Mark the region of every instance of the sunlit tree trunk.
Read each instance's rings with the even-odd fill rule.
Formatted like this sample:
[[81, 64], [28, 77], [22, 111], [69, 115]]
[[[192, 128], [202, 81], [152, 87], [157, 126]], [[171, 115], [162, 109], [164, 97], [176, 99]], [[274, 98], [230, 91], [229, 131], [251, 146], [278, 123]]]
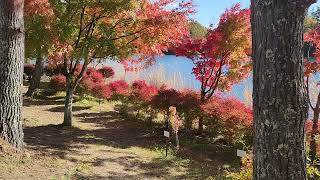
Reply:
[[24, 32], [23, 9], [24, 0], [1, 0], [0, 3], [0, 137], [14, 146], [19, 149], [23, 147], [23, 133], [21, 120], [22, 100], [23, 65], [24, 59]]
[[304, 140], [305, 136], [304, 130], [308, 112], [308, 108], [306, 92], [304, 87], [303, 70], [303, 23], [306, 11], [312, 1], [304, 0], [293, 0], [289, 1], [269, 0], [260, 1], [252, 0], [251, 5], [252, 10], [253, 54], [254, 65], [253, 70], [253, 98], [255, 139], [254, 148], [254, 179], [259, 180], [283, 180], [287, 179], [298, 180], [302, 180], [306, 179], [306, 165], [305, 144]]
[[72, 114], [73, 98], [74, 88], [72, 84], [72, 79], [70, 74], [67, 78], [66, 91], [65, 103], [64, 116], [64, 120], [63, 125], [66, 126], [72, 126]]

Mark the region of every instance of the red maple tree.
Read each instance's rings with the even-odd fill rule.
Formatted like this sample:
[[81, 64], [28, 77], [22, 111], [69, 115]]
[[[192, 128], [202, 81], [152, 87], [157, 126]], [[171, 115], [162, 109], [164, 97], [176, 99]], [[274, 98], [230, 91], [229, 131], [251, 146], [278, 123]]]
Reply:
[[[177, 48], [176, 52], [178, 56], [184, 56], [192, 60], [195, 66], [192, 72], [201, 83], [201, 87], [200, 100], [202, 104], [209, 100], [217, 90], [224, 91], [230, 90], [233, 84], [237, 83], [247, 77], [251, 70], [251, 60], [249, 56], [251, 49], [251, 40], [250, 11], [247, 9], [241, 9], [239, 3], [230, 9], [226, 10], [221, 17], [217, 28], [210, 29], [207, 36], [207, 38], [197, 39], [186, 38], [184, 42]], [[202, 132], [203, 122], [202, 118], [200, 116], [199, 125], [199, 131]]]

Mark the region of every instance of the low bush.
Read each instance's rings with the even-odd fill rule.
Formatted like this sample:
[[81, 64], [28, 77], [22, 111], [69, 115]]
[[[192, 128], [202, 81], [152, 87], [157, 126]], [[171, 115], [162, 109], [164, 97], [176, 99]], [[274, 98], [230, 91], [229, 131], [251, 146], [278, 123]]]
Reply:
[[123, 80], [116, 80], [118, 81], [111, 82], [109, 85], [110, 88], [114, 95], [119, 96], [128, 96], [129, 94], [129, 86], [127, 82]]
[[66, 86], [66, 77], [63, 75], [61, 74], [57, 74], [59, 75], [56, 75], [52, 77], [51, 78], [49, 86], [50, 88], [56, 90], [56, 91], [65, 90]]
[[215, 126], [216, 124], [211, 123], [218, 123], [219, 127], [218, 128], [219, 133], [223, 136], [226, 141], [231, 144], [237, 145], [242, 148], [251, 148], [253, 141], [253, 113], [251, 109], [245, 106], [242, 102], [237, 99], [233, 97], [229, 97], [225, 98], [216, 96], [211, 99], [205, 104], [201, 106], [202, 110], [208, 118], [208, 122], [206, 123], [210, 126], [210, 125]]
[[198, 93], [195, 91], [186, 89], [186, 90], [181, 91], [179, 95], [179, 103], [177, 107], [177, 109], [179, 112], [181, 117], [183, 117], [184, 121], [184, 125], [185, 127], [188, 131], [192, 129], [193, 120], [197, 118], [201, 114], [200, 103], [200, 98], [199, 93]]
[[180, 94], [177, 90], [173, 89], [168, 89], [164, 87], [159, 89], [158, 94], [154, 96], [150, 102], [151, 106], [154, 108], [165, 112], [168, 113], [169, 107], [173, 106], [176, 107], [180, 104], [179, 103]]
[[105, 84], [101, 83], [100, 84], [96, 84], [92, 89], [92, 94], [94, 94], [94, 96], [102, 99], [108, 99], [112, 96], [112, 92], [109, 86]]

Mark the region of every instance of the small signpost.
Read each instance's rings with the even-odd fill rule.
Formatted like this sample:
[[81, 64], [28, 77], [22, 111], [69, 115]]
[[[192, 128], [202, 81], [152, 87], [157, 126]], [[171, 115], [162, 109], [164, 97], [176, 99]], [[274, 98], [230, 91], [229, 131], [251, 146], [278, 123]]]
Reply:
[[170, 136], [169, 127], [169, 117], [167, 117], [165, 122], [165, 126], [164, 135], [166, 139], [166, 158], [168, 154], [168, 140]]
[[242, 158], [246, 156], [246, 151], [240, 150], [237, 149], [237, 156]]
[[[241, 150], [237, 149], [237, 156], [241, 158], [241, 159], [247, 156], [247, 155], [246, 151]], [[242, 160], [240, 160], [240, 166], [242, 166]]]
[[165, 130], [164, 132], [164, 136], [168, 138], [170, 137], [170, 133], [169, 132]]

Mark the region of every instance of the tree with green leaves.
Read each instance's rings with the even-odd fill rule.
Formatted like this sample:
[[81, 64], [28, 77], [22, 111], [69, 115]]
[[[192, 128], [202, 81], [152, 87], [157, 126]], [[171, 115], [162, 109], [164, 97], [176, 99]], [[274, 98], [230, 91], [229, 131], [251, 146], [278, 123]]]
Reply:
[[190, 33], [190, 35], [191, 37], [196, 39], [199, 38], [204, 38], [206, 37], [208, 33], [208, 29], [200, 23], [197, 21], [194, 20], [189, 23]]
[[48, 56], [49, 50], [53, 43], [53, 39], [52, 32], [50, 28], [50, 24], [53, 19], [53, 12], [48, 1], [40, 0], [25, 0], [25, 6], [24, 10], [25, 14], [25, 25], [26, 33], [25, 37], [26, 45], [26, 58], [31, 59], [36, 59], [36, 63], [34, 71], [32, 76], [30, 80], [30, 84], [27, 93], [26, 91], [26, 96], [33, 96], [37, 88], [39, 88], [42, 75], [44, 74], [44, 70], [45, 60]]

